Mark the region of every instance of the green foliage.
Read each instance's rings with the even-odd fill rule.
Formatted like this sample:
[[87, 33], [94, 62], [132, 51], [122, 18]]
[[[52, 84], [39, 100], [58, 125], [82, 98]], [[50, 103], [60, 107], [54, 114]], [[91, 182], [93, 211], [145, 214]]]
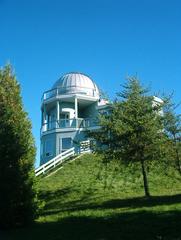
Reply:
[[20, 86], [17, 81], [15, 76], [12, 72], [11, 66], [9, 65], [0, 70], [0, 227], [4, 227], [6, 228], [24, 225], [32, 221], [37, 215], [37, 210], [39, 203], [37, 197], [37, 183], [35, 179], [34, 169], [35, 151], [35, 146], [31, 131], [31, 124], [26, 112], [24, 111], [20, 94]]
[[177, 114], [174, 110], [178, 107], [172, 102], [172, 96], [168, 96], [170, 97], [164, 97], [164, 103], [165, 103], [163, 107], [164, 111], [164, 127], [165, 133], [167, 137], [167, 154], [172, 162], [169, 162], [169, 164], [174, 164], [175, 167], [181, 175], [181, 115]]
[[150, 195], [146, 170], [146, 161], [159, 160], [163, 153], [163, 144], [165, 140], [165, 137], [163, 133], [163, 127], [162, 118], [160, 114], [161, 104], [154, 103], [154, 98], [148, 95], [148, 90], [142, 87], [138, 79], [132, 76], [123, 87], [123, 91], [118, 94], [118, 98], [112, 106], [113, 110], [111, 115], [101, 117], [102, 130], [100, 132], [94, 133], [94, 137], [103, 145], [106, 147], [101, 149], [105, 155], [105, 160], [108, 161], [112, 159], [118, 159], [127, 164], [131, 162], [132, 163], [140, 162], [141, 164], [144, 183], [145, 193], [146, 197]]

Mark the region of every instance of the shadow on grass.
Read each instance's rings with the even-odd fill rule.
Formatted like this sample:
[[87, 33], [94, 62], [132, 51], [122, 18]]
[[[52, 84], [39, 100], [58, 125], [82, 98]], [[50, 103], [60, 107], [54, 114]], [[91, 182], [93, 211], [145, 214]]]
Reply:
[[159, 196], [153, 196], [149, 198], [141, 197], [126, 199], [119, 199], [108, 201], [104, 203], [103, 204], [103, 208], [122, 208], [127, 207], [131, 208], [150, 207], [161, 205], [169, 205], [177, 203], [181, 203], [181, 194], [176, 194], [178, 195], [174, 195], [170, 196], [169, 195]]
[[40, 197], [42, 200], [47, 202], [55, 198], [59, 198], [60, 199], [66, 197], [66, 195], [67, 195], [72, 191], [71, 188], [63, 188], [61, 189], [60, 189], [56, 191], [45, 191], [45, 190], [40, 192]]
[[181, 240], [181, 215], [178, 213], [180, 212], [172, 211], [164, 213], [156, 213], [143, 211], [136, 213], [131, 213], [115, 214], [108, 217], [99, 217], [95, 218], [89, 217], [69, 217], [56, 222], [44, 223], [38, 223], [28, 228], [15, 230], [9, 233], [7, 237], [2, 240], [37, 240], [41, 239], [46, 240], [155, 240]]
[[177, 194], [179, 195], [165, 196], [154, 196], [150, 198], [141, 197], [125, 199], [115, 199], [108, 201], [106, 201], [101, 204], [82, 203], [84, 199], [82, 199], [73, 201], [65, 202], [67, 203], [56, 202], [56, 209], [53, 209], [54, 205], [54, 203], [48, 204], [50, 203], [48, 203], [46, 208], [50, 209], [47, 213], [46, 211], [41, 215], [48, 215], [60, 213], [66, 211], [71, 212], [76, 211], [96, 209], [101, 210], [108, 209], [125, 208], [132, 209], [146, 207], [150, 207], [150, 208], [155, 206], [168, 205], [179, 203], [181, 203], [181, 194]]

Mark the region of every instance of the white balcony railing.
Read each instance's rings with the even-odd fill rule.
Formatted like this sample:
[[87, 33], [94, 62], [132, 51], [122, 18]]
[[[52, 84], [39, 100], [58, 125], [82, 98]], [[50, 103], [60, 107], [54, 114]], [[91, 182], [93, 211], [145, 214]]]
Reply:
[[59, 95], [73, 94], [77, 93], [75, 94], [81, 94], [86, 95], [92, 97], [98, 97], [98, 94], [95, 89], [83, 87], [72, 86], [70, 87], [64, 87], [52, 89], [43, 93], [42, 100], [43, 101], [48, 99], [53, 98]]
[[74, 119], [61, 119], [57, 121], [53, 121], [43, 124], [42, 128], [41, 129], [41, 133], [55, 129], [62, 129], [79, 128], [87, 128], [99, 126], [98, 119], [90, 118], [76, 118], [78, 119], [72, 118]]

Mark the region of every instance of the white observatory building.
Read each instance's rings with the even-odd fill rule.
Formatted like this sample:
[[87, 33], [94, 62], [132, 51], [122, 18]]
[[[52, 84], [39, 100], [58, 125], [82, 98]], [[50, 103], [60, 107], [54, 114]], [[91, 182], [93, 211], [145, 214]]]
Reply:
[[42, 165], [62, 152], [67, 150], [73, 146], [78, 153], [82, 141], [88, 140], [87, 131], [94, 130], [99, 128], [98, 121], [98, 117], [99, 113], [103, 114], [107, 113], [109, 104], [108, 105], [108, 101], [101, 99], [100, 93], [98, 88], [94, 81], [88, 76], [84, 74], [75, 72], [71, 72], [60, 77], [49, 91], [44, 92], [42, 99], [41, 108], [42, 115], [41, 132], [41, 143], [40, 164]]

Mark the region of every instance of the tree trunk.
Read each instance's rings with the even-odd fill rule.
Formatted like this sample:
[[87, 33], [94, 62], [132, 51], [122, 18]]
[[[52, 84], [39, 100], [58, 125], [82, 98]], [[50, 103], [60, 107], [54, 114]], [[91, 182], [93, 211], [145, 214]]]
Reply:
[[149, 189], [147, 175], [145, 167], [145, 163], [144, 160], [141, 160], [142, 173], [143, 177], [144, 188], [145, 194], [146, 197], [150, 197]]

